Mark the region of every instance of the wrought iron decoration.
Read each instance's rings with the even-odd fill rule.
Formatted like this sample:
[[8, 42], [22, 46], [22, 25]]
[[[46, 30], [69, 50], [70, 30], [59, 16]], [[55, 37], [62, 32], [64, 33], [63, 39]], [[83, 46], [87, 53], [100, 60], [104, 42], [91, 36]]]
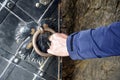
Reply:
[[[4, 48], [4, 41], [6, 40], [1, 40], [1, 39], [5, 39], [4, 38], [9, 41], [10, 40], [7, 38], [11, 37], [11, 38], [10, 39], [15, 45], [17, 47], [14, 47], [14, 45], [12, 45], [14, 54], [12, 58], [10, 58], [9, 62], [3, 71], [0, 75], [0, 79], [2, 79], [7, 80], [7, 78], [5, 79], [5, 73], [11, 65], [11, 64], [15, 63], [18, 67], [19, 61], [22, 60], [24, 60], [30, 63], [35, 64], [39, 64], [39, 69], [36, 75], [35, 74], [33, 79], [30, 80], [37, 80], [37, 76], [44, 77], [40, 79], [41, 80], [47, 79], [49, 78], [49, 80], [54, 80], [58, 79], [59, 80], [61, 79], [61, 59], [62, 58], [53, 56], [48, 53], [47, 54], [47, 49], [48, 49], [50, 45], [50, 40], [49, 42], [48, 37], [52, 34], [56, 32], [60, 32], [60, 5], [59, 7], [60, 0], [36, 0], [36, 2], [33, 0], [0, 0], [0, 16], [2, 12], [3, 7], [4, 8], [9, 12], [3, 15], [6, 15], [0, 18], [0, 20], [1, 25], [0, 26], [0, 35], [2, 31], [4, 33], [8, 36], [4, 37], [0, 37], [0, 41], [0, 43], [3, 43], [0, 47], [2, 50], [12, 53], [11, 50], [7, 49], [7, 47]], [[21, 20], [19, 21], [15, 21], [16, 24], [12, 23], [13, 25], [9, 27], [9, 29], [5, 29], [7, 28], [4, 24], [4, 21], [8, 18], [11, 14], [15, 16], [15, 20], [16, 19]], [[52, 65], [50, 64], [56, 60], [57, 62], [57, 66], [55, 71], [52, 72], [56, 74], [51, 74], [50, 74], [48, 69], [48, 72], [46, 72], [49, 67], [52, 68], [50, 65], [54, 67], [56, 65]], [[31, 4], [34, 11], [41, 13], [35, 13], [31, 10], [23, 7], [31, 7]], [[50, 78], [47, 75], [54, 77], [50, 79]], [[11, 17], [11, 22], [14, 17]], [[5, 47], [7, 44], [8, 43], [5, 43]], [[31, 2], [29, 3], [24, 3], [26, 2]], [[56, 76], [58, 77], [54, 76], [52, 75], [58, 75]], [[44, 74], [48, 74], [46, 75], [44, 76]], [[26, 16], [30, 16], [28, 17], [26, 17]], [[18, 11], [19, 13], [16, 12]], [[5, 32], [8, 31], [7, 33]], [[6, 17], [7, 15], [8, 17]], [[24, 15], [25, 17], [24, 19]], [[52, 70], [54, 70], [53, 68]], [[29, 19], [26, 19], [27, 18]], [[13, 31], [10, 31], [11, 30]], [[17, 42], [14, 42], [15, 41]], [[8, 44], [9, 46], [9, 43]], [[19, 59], [20, 57], [20, 60]]]
[[[16, 53], [19, 53], [20, 54], [21, 58], [26, 58], [26, 56], [29, 56], [30, 58], [32, 58], [31, 60], [39, 63], [42, 63], [40, 61], [41, 60], [41, 57], [38, 57], [39, 56], [41, 55], [41, 56], [48, 57], [48, 56], [51, 56], [50, 54], [46, 53], [47, 49], [49, 48], [49, 41], [48, 38], [50, 36], [50, 34], [47, 35], [47, 33], [46, 32], [51, 32], [51, 33], [55, 33], [55, 31], [52, 28], [50, 28], [50, 26], [53, 27], [56, 31], [58, 31], [57, 28], [56, 24], [58, 24], [57, 18], [59, 18], [57, 17], [57, 14], [51, 15], [53, 11], [54, 12], [54, 10], [52, 11], [49, 10], [50, 7], [53, 5], [53, 7], [55, 6], [53, 4], [57, 0], [52, 0], [52, 1], [51, 0], [39, 0], [39, 1], [42, 5], [46, 5], [49, 4], [48, 8], [46, 10], [41, 16], [37, 22], [37, 24], [33, 22], [30, 22], [26, 24], [23, 24], [21, 23], [18, 25], [18, 27], [16, 28], [16, 36], [15, 39], [16, 39], [16, 41], [19, 44], [19, 42], [22, 42], [22, 44], [20, 44], [19, 48], [17, 50]], [[32, 52], [34, 54], [34, 56], [29, 56], [29, 55], [31, 55]], [[40, 36], [39, 36], [39, 33], [40, 33]], [[38, 54], [35, 54], [35, 53], [38, 53]], [[36, 56], [38, 57], [37, 59]], [[50, 1], [52, 2], [50, 3]], [[36, 37], [35, 35], [37, 35]], [[41, 51], [39, 49], [41, 49]], [[40, 58], [39, 60], [38, 58]], [[51, 3], [53, 3], [51, 4]], [[49, 11], [47, 12], [47, 11]], [[46, 14], [48, 14], [46, 15]], [[37, 45], [39, 45], [37, 46]], [[39, 48], [38, 47], [39, 46]], [[38, 55], [38, 54], [40, 54]], [[50, 4], [49, 3], [50, 3]], [[56, 28], [56, 29], [55, 28]], [[43, 52], [42, 52], [43, 51]], [[35, 57], [35, 58], [34, 57]]]

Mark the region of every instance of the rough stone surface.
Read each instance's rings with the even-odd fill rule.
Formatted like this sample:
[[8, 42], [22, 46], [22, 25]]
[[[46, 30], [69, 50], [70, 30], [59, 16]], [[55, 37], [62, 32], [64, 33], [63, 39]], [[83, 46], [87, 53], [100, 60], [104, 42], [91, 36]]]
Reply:
[[[69, 34], [73, 32], [74, 32], [91, 28], [93, 28], [110, 24], [111, 23], [116, 21], [120, 21], [120, 0], [62, 0], [62, 15], [63, 21], [62, 28], [62, 32]], [[64, 58], [63, 61], [63, 80], [120, 80], [120, 58], [119, 56], [117, 57], [112, 57], [97, 59], [92, 59], [80, 61], [72, 61], [72, 60], [68, 58]], [[66, 32], [65, 30], [66, 28]]]

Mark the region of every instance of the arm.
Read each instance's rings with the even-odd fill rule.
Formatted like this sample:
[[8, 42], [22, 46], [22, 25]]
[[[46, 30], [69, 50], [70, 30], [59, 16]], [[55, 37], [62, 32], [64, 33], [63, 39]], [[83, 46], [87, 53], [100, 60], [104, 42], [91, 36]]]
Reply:
[[120, 55], [120, 22], [116, 22], [106, 27], [100, 27], [95, 29], [91, 29], [79, 32], [74, 33], [69, 36], [68, 35], [67, 42], [67, 49], [69, 53], [69, 56], [74, 60], [81, 59], [81, 60], [85, 59], [94, 58], [99, 58], [112, 56], [116, 56]]

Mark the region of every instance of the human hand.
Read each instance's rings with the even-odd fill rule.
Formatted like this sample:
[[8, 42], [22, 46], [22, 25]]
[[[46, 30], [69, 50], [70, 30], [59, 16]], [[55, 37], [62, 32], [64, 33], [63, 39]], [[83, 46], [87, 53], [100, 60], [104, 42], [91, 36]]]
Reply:
[[62, 33], [56, 33], [52, 35], [51, 35], [49, 39], [51, 42], [50, 48], [47, 50], [47, 52], [53, 55], [58, 56], [69, 56], [69, 54], [67, 50], [67, 48], [66, 41], [68, 36]]

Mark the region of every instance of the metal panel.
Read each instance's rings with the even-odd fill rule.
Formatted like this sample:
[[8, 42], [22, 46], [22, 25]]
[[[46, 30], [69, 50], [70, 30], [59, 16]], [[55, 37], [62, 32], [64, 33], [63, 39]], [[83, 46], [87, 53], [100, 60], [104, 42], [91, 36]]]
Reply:
[[[54, 3], [50, 6], [50, 3], [46, 5], [42, 5], [39, 7], [37, 7], [35, 6], [38, 1], [39, 3], [39, 0], [0, 0], [0, 80], [57, 80], [58, 70], [58, 58], [56, 57], [52, 57], [46, 58], [39, 56], [35, 53], [30, 53], [23, 55], [26, 57], [20, 57], [24, 54], [19, 54], [16, 52], [19, 47], [22, 43], [22, 42], [17, 43], [16, 40], [16, 34], [18, 27], [21, 27], [21, 25], [26, 25], [23, 27], [27, 27], [29, 28], [33, 26], [36, 26], [44, 24], [44, 23], [49, 24], [50, 28], [55, 29], [53, 30], [58, 31], [58, 13], [57, 9], [58, 5], [57, 0], [53, 1], [53, 0], [50, 1]], [[40, 64], [38, 61], [38, 60], [42, 60], [41, 66]], [[45, 13], [45, 10], [48, 9], [47, 12], [48, 13]], [[46, 14], [45, 15], [43, 15], [44, 13]], [[50, 7], [50, 8], [47, 7], [51, 6]], [[42, 15], [42, 19], [41, 17]]]

